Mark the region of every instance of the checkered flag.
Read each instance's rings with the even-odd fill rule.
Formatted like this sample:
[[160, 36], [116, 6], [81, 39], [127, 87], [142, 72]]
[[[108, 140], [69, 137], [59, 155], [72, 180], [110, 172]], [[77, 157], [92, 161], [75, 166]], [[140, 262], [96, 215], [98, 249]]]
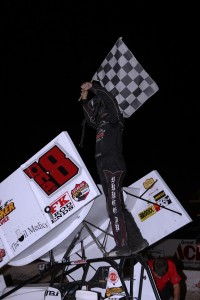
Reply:
[[155, 82], [144, 69], [136, 59], [132, 53], [123, 42], [121, 36], [106, 57], [97, 71], [94, 75], [92, 79], [100, 82], [108, 91], [112, 93], [117, 100], [121, 111], [123, 112], [123, 116], [126, 118], [130, 117], [141, 105], [155, 93], [157, 92], [159, 88]]

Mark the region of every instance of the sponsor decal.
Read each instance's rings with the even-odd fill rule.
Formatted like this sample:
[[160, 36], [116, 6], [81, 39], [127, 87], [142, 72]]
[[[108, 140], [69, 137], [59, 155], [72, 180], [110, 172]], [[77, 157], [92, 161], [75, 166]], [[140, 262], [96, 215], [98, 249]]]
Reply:
[[149, 178], [148, 180], [147, 178], [143, 184], [144, 188], [147, 189], [151, 189], [155, 183], [156, 182], [153, 178]]
[[100, 129], [97, 134], [96, 137], [96, 142], [97, 142], [101, 141], [104, 137], [105, 133], [105, 129], [100, 128]]
[[80, 201], [85, 200], [88, 195], [90, 190], [89, 189], [89, 185], [84, 181], [83, 181], [80, 183], [75, 185], [75, 187], [71, 192], [72, 197], [74, 200], [79, 202]]
[[6, 254], [5, 249], [2, 249], [1, 247], [0, 252], [0, 262], [4, 261], [3, 260], [3, 256], [4, 258]]
[[[139, 213], [138, 215], [141, 221], [144, 221], [162, 209], [162, 205], [164, 207], [168, 205], [172, 202], [167, 194], [166, 196], [165, 193], [163, 191], [158, 194], [162, 196], [159, 200], [157, 197], [156, 203]], [[164, 195], [164, 198], [163, 196]]]
[[75, 207], [75, 206], [68, 193], [67, 192], [64, 194], [45, 208], [45, 212], [49, 214], [52, 223], [54, 223], [56, 222], [64, 216]]
[[155, 193], [158, 189], [155, 185], [157, 181], [157, 178], [156, 180], [153, 178], [149, 178], [148, 180], [147, 178], [143, 184], [144, 187], [147, 191], [148, 189], [148, 194], [149, 196]]
[[161, 191], [155, 195], [154, 194], [154, 199], [158, 205], [155, 205], [156, 212], [157, 211], [158, 211], [162, 208], [159, 206], [167, 206], [172, 203], [172, 202], [169, 196], [165, 194], [165, 193], [163, 190]]
[[110, 270], [108, 277], [108, 281], [109, 281], [113, 284], [117, 282], [119, 280], [119, 276], [117, 272], [117, 270], [116, 272], [113, 268], [111, 272]]
[[53, 146], [50, 150], [45, 153], [38, 158], [38, 161], [35, 161], [22, 171], [28, 176], [29, 179], [33, 181], [44, 191], [46, 195], [50, 196], [56, 191], [68, 182], [73, 178], [78, 175], [79, 171], [79, 167], [68, 157], [66, 155], [58, 146]]
[[17, 239], [16, 237], [16, 241], [11, 244], [11, 249], [15, 252], [23, 241], [31, 235], [47, 228], [48, 228], [48, 224], [46, 223], [37, 222], [36, 224], [30, 226], [23, 230], [17, 229], [15, 233], [16, 233]]
[[50, 287], [45, 291], [45, 300], [48, 296], [48, 299], [51, 297], [59, 299], [60, 299], [62, 298], [58, 297], [60, 295], [60, 291], [54, 288]]
[[[151, 178], [148, 179], [147, 178], [143, 184], [144, 188], [149, 190], [153, 188], [154, 186], [154, 190], [150, 193], [149, 192], [149, 196], [151, 195], [156, 203], [144, 210], [140, 213], [138, 215], [141, 221], [144, 221], [153, 215], [157, 212], [161, 210], [162, 207], [165, 207], [173, 202], [171, 200], [168, 194], [167, 196], [164, 190], [159, 191], [157, 190], [159, 189], [155, 187], [155, 183], [158, 181]], [[155, 194], [156, 191], [158, 191], [157, 193]]]
[[[4, 204], [0, 206], [0, 226], [1, 226], [9, 220], [9, 214], [13, 212], [16, 208], [14, 202], [12, 201], [13, 199], [6, 201], [5, 204]], [[0, 202], [0, 204], [2, 203], [2, 199]]]
[[83, 264], [87, 263], [87, 260], [82, 259], [82, 260], [71, 261], [70, 264], [72, 265], [79, 264]]
[[[114, 299], [112, 300], [118, 299], [122, 297], [124, 298], [125, 294], [123, 289], [122, 286], [120, 287], [115, 287], [107, 288], [106, 291], [106, 297], [108, 297], [110, 299]], [[114, 297], [110, 298], [110, 297], [114, 295], [120, 295], [116, 298], [112, 298]]]
[[146, 209], [139, 213], [138, 215], [141, 221], [144, 221], [156, 213], [156, 209], [155, 209], [154, 205], [149, 206], [147, 209]]
[[18, 229], [16, 232], [17, 237], [19, 242], [22, 242], [24, 240], [25, 236], [22, 232], [21, 234], [21, 231]]
[[197, 268], [198, 267], [200, 267], [200, 253], [196, 245], [195, 240], [182, 240], [177, 247], [176, 251], [174, 255], [174, 259], [175, 259], [182, 262], [183, 263], [185, 268], [192, 266], [192, 265]]

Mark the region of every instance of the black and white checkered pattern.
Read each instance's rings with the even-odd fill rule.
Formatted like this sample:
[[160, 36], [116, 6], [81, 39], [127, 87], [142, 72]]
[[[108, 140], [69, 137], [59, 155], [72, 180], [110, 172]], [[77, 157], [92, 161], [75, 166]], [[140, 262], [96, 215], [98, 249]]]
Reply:
[[116, 97], [121, 111], [122, 111], [125, 118], [129, 117], [149, 98], [159, 89], [155, 82], [144, 69], [124, 43], [120, 37], [106, 57], [97, 71], [94, 75], [92, 79], [101, 82], [102, 86], [103, 86]]

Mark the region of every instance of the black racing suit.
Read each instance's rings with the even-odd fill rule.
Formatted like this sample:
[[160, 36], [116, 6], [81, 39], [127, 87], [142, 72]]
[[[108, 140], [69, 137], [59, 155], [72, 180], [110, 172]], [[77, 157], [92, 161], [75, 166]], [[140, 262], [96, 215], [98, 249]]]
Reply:
[[125, 207], [122, 189], [126, 170], [126, 166], [122, 151], [122, 136], [124, 124], [124, 119], [116, 100], [108, 91], [96, 82], [93, 82], [93, 86], [90, 90], [95, 96], [89, 100], [83, 100], [83, 109], [85, 118], [88, 124], [96, 130], [96, 144], [95, 155], [97, 170], [106, 199], [108, 213], [111, 223], [114, 238], [117, 246], [123, 247], [127, 245], [131, 247], [135, 245], [135, 239], [142, 239], [140, 231], [136, 224], [132, 215]]

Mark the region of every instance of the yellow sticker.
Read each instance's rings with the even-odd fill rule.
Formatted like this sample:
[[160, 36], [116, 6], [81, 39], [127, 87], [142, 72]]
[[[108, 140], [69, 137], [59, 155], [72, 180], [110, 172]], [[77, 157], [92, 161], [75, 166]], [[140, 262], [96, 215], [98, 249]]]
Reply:
[[140, 214], [139, 212], [139, 217], [141, 221], [144, 221], [145, 220], [156, 213], [155, 207], [153, 206], [151, 206], [141, 212]]

